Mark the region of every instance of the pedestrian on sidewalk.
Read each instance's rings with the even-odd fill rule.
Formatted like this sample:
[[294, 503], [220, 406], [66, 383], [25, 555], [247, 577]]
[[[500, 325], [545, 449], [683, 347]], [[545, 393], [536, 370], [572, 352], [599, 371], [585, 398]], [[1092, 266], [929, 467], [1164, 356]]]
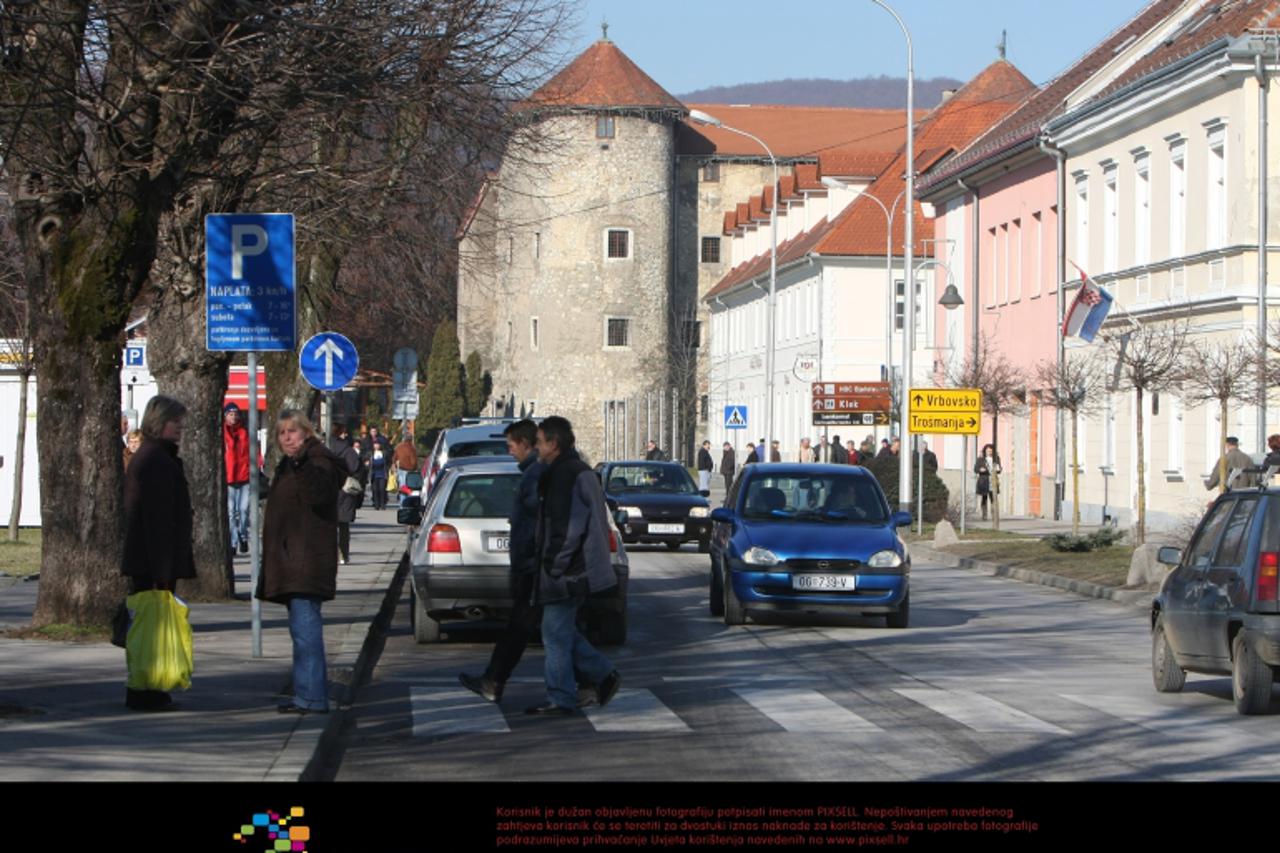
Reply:
[[658, 446], [656, 442], [651, 439], [647, 443], [647, 449], [645, 459], [648, 461], [665, 461], [667, 457], [664, 451]]
[[987, 520], [988, 514], [988, 503], [994, 503], [998, 489], [993, 489], [991, 479], [993, 473], [997, 475], [1002, 472], [998, 456], [993, 445], [989, 443], [982, 448], [982, 453], [976, 461], [973, 470], [977, 476], [976, 487], [976, 493], [981, 502], [982, 520]]
[[758, 461], [757, 457], [756, 446], [755, 442], [748, 442], [747, 446], [748, 452], [744, 461], [744, 465], [753, 464]]
[[[360, 476], [362, 464], [354, 442], [351, 446], [343, 447], [340, 451], [330, 448], [339, 457], [349, 473], [338, 495], [337, 506], [338, 552], [340, 565], [348, 565], [350, 560], [350, 524], [354, 522], [356, 514], [363, 497], [363, 482]], [[348, 490], [349, 485], [353, 489], [358, 485], [360, 491]], [[348, 483], [353, 478], [356, 483]]]
[[710, 489], [710, 481], [715, 468], [714, 461], [711, 454], [711, 444], [710, 440], [704, 440], [698, 454], [697, 461], [697, 467], [699, 475], [699, 491], [706, 491]]
[[126, 471], [133, 457], [140, 448], [144, 436], [139, 428], [131, 431], [127, 434], [123, 460], [124, 467]]
[[389, 469], [391, 461], [382, 444], [378, 443], [376, 435], [371, 437], [366, 459], [369, 470], [370, 487], [372, 494], [374, 510], [381, 510], [385, 508], [387, 503], [387, 489]]
[[407, 475], [412, 472], [416, 473], [419, 469], [417, 452], [411, 434], [406, 430], [402, 435], [402, 441], [396, 446], [393, 456], [394, 463], [397, 470], [397, 479], [402, 488], [406, 482]]
[[227, 486], [228, 516], [232, 553], [247, 554], [249, 550], [250, 478], [249, 437], [239, 406], [233, 402], [227, 402], [223, 409], [223, 427], [224, 461]]
[[[1227, 436], [1224, 450], [1226, 477], [1225, 481], [1220, 480], [1221, 459], [1214, 465], [1210, 479], [1206, 483], [1205, 487], [1208, 491], [1219, 487], [1220, 483], [1223, 492], [1227, 489], [1227, 482], [1234, 488], [1249, 488], [1256, 485], [1256, 477], [1247, 471], [1253, 468], [1252, 458], [1240, 450], [1238, 437], [1232, 436]], [[1232, 480], [1231, 473], [1236, 470], [1242, 471]]]
[[593, 647], [577, 628], [576, 616], [587, 596], [613, 587], [618, 583], [611, 564], [606, 502], [599, 479], [575, 450], [576, 439], [569, 421], [556, 415], [543, 420], [537, 431], [537, 455], [549, 467], [540, 477], [536, 553], [540, 568], [538, 595], [543, 607], [541, 627], [545, 656], [546, 702], [525, 709], [531, 715], [569, 715], [576, 712], [575, 670], [596, 684], [597, 703], [604, 707], [616, 693], [622, 679], [610, 660]]
[[299, 411], [283, 410], [276, 421], [276, 437], [282, 453], [267, 501], [263, 524], [263, 563], [257, 598], [287, 606], [293, 650], [292, 701], [279, 707], [280, 713], [324, 713], [329, 710], [321, 604], [336, 597], [337, 555], [333, 546], [337, 535], [337, 504], [342, 485], [349, 473], [345, 464], [320, 442], [310, 421]]
[[[801, 438], [799, 448], [797, 454], [797, 462], [801, 464], [813, 463], [818, 461], [818, 455], [813, 447], [810, 438]], [[825, 435], [821, 440], [822, 441], [821, 448], [827, 448]]]
[[832, 449], [831, 453], [832, 457], [832, 462], [836, 464], [848, 464], [849, 460], [846, 450], [838, 434], [832, 436]]
[[848, 439], [845, 446], [846, 459], [846, 463], [850, 465], [863, 465], [862, 457], [857, 448], [854, 439]]
[[[143, 439], [126, 472], [124, 490], [125, 532], [122, 571], [129, 579], [129, 594], [150, 590], [174, 590], [177, 579], [196, 578], [192, 541], [192, 504], [183, 465], [178, 453], [187, 408], [180, 401], [164, 396], [156, 396], [149, 401], [142, 420]], [[126, 688], [126, 707], [140, 711], [169, 711], [178, 708], [166, 691]], [[137, 666], [146, 665], [135, 657], [130, 663]]]
[[724, 478], [726, 495], [731, 488], [733, 479], [736, 469], [736, 465], [735, 452], [733, 447], [729, 442], [725, 442], [722, 447], [722, 457], [720, 467], [720, 471]]

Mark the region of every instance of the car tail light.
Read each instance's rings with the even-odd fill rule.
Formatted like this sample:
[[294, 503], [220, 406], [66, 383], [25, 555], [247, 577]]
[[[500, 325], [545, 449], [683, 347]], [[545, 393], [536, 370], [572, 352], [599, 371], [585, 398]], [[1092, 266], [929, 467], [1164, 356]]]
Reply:
[[452, 525], [436, 524], [430, 531], [428, 541], [428, 553], [461, 553], [460, 539], [457, 530]]
[[609, 530], [609, 537], [610, 549], [611, 553], [616, 553], [618, 549], [617, 537], [613, 530]]
[[1280, 552], [1264, 552], [1259, 555], [1257, 585], [1256, 593], [1258, 601], [1278, 601], [1278, 572], [1280, 572]]

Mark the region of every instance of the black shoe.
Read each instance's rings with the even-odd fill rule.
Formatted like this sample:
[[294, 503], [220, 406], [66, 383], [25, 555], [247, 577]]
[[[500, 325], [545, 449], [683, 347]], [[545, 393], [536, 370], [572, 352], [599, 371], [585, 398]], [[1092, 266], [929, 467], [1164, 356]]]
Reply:
[[149, 712], [163, 712], [176, 710], [180, 707], [171, 698], [168, 693], [161, 691], [127, 689], [126, 706], [131, 710]]
[[616, 695], [621, 683], [621, 677], [619, 672], [615, 669], [598, 684], [596, 690], [597, 702], [600, 707], [604, 707]]
[[461, 684], [469, 690], [479, 695], [486, 700], [493, 703], [500, 702], [503, 692], [504, 684], [495, 681], [487, 676], [473, 676], [466, 673], [460, 673], [458, 677]]
[[297, 715], [320, 714], [327, 714], [329, 710], [315, 710], [306, 708], [293, 704], [283, 705], [278, 707], [278, 713], [283, 714]]
[[561, 706], [550, 701], [548, 701], [542, 704], [525, 708], [525, 714], [529, 715], [550, 716], [570, 716], [576, 714], [575, 708]]
[[596, 705], [597, 701], [596, 690], [594, 686], [587, 685], [585, 686], [579, 686], [577, 692], [577, 707], [582, 708]]
[[245, 541], [241, 541], [239, 545], [239, 553], [243, 555], [249, 553], [249, 544]]

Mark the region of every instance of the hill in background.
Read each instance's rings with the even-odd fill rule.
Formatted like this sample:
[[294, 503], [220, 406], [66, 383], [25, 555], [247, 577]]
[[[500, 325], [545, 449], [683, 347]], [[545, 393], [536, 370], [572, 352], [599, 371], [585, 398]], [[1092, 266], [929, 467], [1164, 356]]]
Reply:
[[[676, 95], [684, 103], [763, 104], [872, 108], [906, 108], [906, 79], [882, 76], [847, 80], [821, 79], [789, 79], [713, 87]], [[959, 89], [963, 82], [950, 78], [940, 77], [915, 80], [915, 105], [918, 110], [932, 108], [941, 102], [944, 89]]]

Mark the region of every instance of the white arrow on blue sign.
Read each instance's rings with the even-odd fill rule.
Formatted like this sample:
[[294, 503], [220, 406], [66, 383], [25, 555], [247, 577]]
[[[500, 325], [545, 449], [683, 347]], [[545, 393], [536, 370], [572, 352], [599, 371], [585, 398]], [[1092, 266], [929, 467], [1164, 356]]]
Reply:
[[304, 378], [313, 387], [322, 391], [332, 391], [342, 388], [353, 379], [358, 369], [359, 360], [355, 346], [347, 337], [334, 332], [322, 332], [312, 337], [305, 342], [299, 353], [299, 365]]

